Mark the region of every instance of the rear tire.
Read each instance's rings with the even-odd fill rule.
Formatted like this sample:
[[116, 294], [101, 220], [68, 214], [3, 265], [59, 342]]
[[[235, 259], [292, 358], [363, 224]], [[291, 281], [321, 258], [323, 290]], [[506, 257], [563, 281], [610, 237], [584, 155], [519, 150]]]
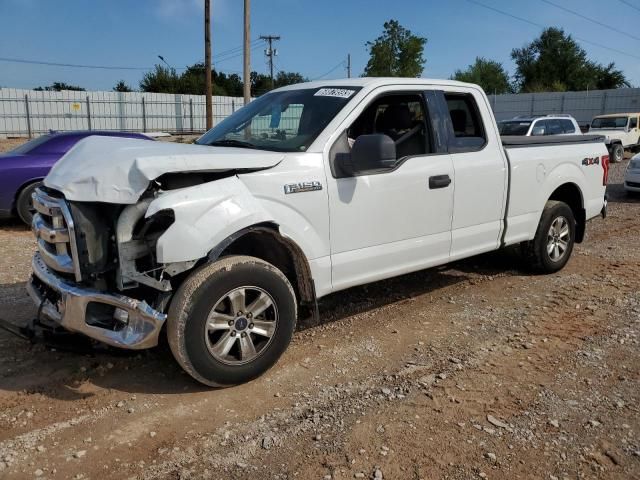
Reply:
[[196, 270], [185, 280], [176, 293], [168, 312], [167, 335], [170, 347], [174, 356], [183, 369], [199, 382], [212, 387], [225, 387], [243, 383], [256, 378], [273, 366], [287, 348], [296, 326], [297, 306], [294, 290], [284, 274], [274, 266], [257, 258], [245, 256], [231, 256], [203, 266]]
[[28, 185], [21, 190], [16, 199], [16, 211], [19, 217], [25, 224], [30, 225], [34, 214], [32, 195], [36, 188], [42, 185], [42, 182], [35, 182]]
[[620, 144], [614, 144], [611, 149], [610, 157], [610, 161], [613, 163], [617, 163], [621, 162], [624, 158], [624, 147]]
[[532, 270], [539, 273], [552, 273], [558, 271], [564, 267], [570, 258], [575, 241], [576, 229], [576, 222], [571, 208], [564, 202], [549, 200], [545, 206], [535, 236], [533, 240], [522, 244], [525, 261]]

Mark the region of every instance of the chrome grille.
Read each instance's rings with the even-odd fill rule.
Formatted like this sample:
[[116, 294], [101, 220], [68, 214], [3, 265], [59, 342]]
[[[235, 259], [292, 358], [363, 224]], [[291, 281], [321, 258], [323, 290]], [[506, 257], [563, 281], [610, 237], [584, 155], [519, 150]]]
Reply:
[[39, 251], [43, 260], [48, 267], [56, 271], [67, 274], [73, 274], [77, 282], [81, 281], [81, 273], [79, 265], [73, 222], [69, 208], [64, 198], [57, 198], [49, 195], [41, 189], [37, 189], [33, 194], [33, 205], [36, 212], [33, 217], [32, 229], [36, 237]]

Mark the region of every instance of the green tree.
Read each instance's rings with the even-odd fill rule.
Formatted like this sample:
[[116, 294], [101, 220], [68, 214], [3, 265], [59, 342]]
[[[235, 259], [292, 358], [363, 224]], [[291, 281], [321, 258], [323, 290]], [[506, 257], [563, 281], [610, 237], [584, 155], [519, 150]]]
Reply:
[[[197, 63], [187, 67], [182, 74], [178, 75], [175, 70], [157, 64], [154, 70], [145, 74], [140, 84], [140, 89], [145, 92], [203, 95], [205, 91], [205, 68], [204, 63]], [[213, 95], [243, 97], [243, 83], [241, 77], [236, 74], [229, 74], [212, 70]], [[270, 80], [269, 76], [255, 72], [251, 72], [251, 85], [253, 94], [262, 94], [270, 90]], [[280, 71], [274, 79], [275, 88], [291, 84], [307, 81], [300, 73]]]
[[277, 88], [285, 86], [308, 81], [303, 75], [297, 72], [289, 72], [279, 71], [274, 79], [274, 84], [275, 88]]
[[[188, 94], [200, 95], [204, 94], [205, 88], [205, 68], [204, 63], [198, 63], [187, 67], [179, 79], [179, 93]], [[243, 93], [241, 80], [238, 74], [228, 74], [214, 70], [212, 71], [213, 91], [213, 95], [232, 96], [242, 96]]]
[[180, 78], [174, 69], [160, 65], [155, 65], [154, 70], [145, 73], [139, 85], [141, 91], [145, 92], [160, 93], [179, 93], [179, 88]]
[[113, 88], [112, 90], [116, 92], [132, 92], [133, 90], [126, 84], [124, 80], [119, 80]]
[[[252, 95], [261, 95], [271, 90], [271, 81], [269, 75], [264, 74], [253, 71], [250, 76], [251, 84], [251, 89]], [[279, 71], [274, 78], [274, 88], [277, 88], [289, 85], [308, 81], [308, 79], [298, 72], [291, 72]]]
[[403, 27], [395, 20], [389, 20], [383, 24], [384, 31], [381, 36], [372, 41], [365, 43], [369, 50], [370, 56], [364, 72], [364, 76], [375, 77], [387, 76], [396, 77], [417, 77], [421, 75], [426, 60], [423, 56], [424, 48], [427, 42], [427, 38], [415, 35], [409, 30]]
[[587, 54], [572, 37], [559, 28], [550, 27], [544, 30], [540, 36], [530, 43], [521, 48], [512, 50], [511, 56], [516, 64], [515, 78], [518, 89], [522, 92], [555, 91], [571, 91], [606, 88], [617, 88], [630, 86], [622, 71], [616, 69], [614, 62], [604, 66], [587, 58]]
[[270, 79], [269, 75], [262, 74], [254, 71], [250, 74], [251, 88], [252, 95], [258, 96], [263, 94], [271, 90], [271, 86]]
[[65, 90], [76, 91], [85, 91], [85, 88], [78, 86], [68, 84], [64, 82], [54, 82], [49, 86], [44, 87], [40, 86], [33, 89], [36, 91], [61, 91]]
[[478, 84], [484, 89], [487, 94], [500, 94], [512, 92], [512, 87], [509, 80], [509, 75], [501, 63], [480, 57], [477, 57], [474, 63], [470, 65], [464, 70], [456, 70], [451, 79], [466, 82]]

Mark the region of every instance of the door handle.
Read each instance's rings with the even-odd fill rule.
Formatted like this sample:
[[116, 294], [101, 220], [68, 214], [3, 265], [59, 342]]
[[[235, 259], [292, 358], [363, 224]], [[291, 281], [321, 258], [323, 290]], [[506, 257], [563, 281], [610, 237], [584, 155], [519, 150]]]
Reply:
[[438, 175], [429, 177], [429, 188], [432, 189], [445, 188], [450, 185], [451, 179], [447, 173], [443, 175]]

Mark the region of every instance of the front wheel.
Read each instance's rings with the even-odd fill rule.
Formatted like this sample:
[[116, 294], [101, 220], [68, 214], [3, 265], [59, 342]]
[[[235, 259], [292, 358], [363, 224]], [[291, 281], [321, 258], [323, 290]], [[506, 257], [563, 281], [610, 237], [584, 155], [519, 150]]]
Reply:
[[564, 268], [571, 255], [575, 240], [575, 219], [571, 208], [564, 202], [550, 200], [546, 204], [541, 217], [534, 239], [522, 245], [525, 260], [533, 270], [542, 273], [552, 273]]
[[194, 272], [185, 280], [176, 293], [168, 312], [167, 333], [170, 347], [175, 358], [185, 371], [198, 381], [208, 386], [221, 387], [244, 383], [257, 377], [273, 366], [288, 346], [295, 328], [297, 316], [296, 298], [292, 286], [283, 273], [272, 265], [257, 258], [244, 256], [231, 256], [203, 266]]

